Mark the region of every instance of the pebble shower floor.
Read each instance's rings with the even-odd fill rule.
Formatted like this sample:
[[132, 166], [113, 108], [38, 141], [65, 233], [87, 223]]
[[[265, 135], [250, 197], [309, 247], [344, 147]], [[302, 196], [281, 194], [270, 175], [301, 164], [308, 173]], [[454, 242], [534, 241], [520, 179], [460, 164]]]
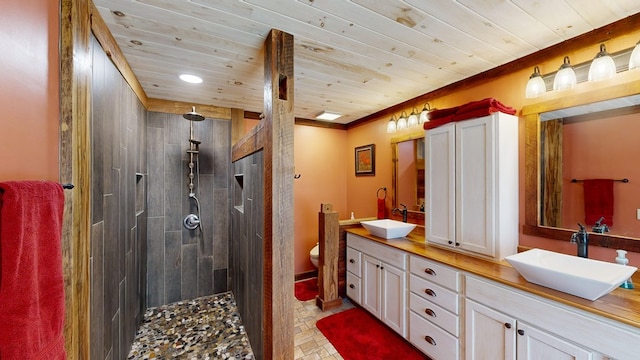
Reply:
[[143, 322], [138, 330], [128, 360], [152, 359], [254, 359], [254, 357], [232, 294], [226, 293], [209, 296], [148, 309], [144, 316]]

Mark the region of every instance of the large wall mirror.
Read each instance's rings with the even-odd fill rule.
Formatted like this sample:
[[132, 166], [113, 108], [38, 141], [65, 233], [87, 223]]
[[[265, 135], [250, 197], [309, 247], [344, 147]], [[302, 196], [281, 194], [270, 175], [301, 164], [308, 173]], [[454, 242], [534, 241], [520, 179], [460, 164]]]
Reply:
[[423, 213], [424, 209], [425, 184], [424, 179], [425, 162], [424, 131], [418, 131], [413, 133], [397, 137], [391, 138], [392, 154], [392, 183], [391, 196], [393, 208], [399, 208], [401, 203], [405, 205], [410, 213]]
[[[605, 83], [585, 83], [565, 94], [545, 94], [551, 99], [523, 107], [522, 113], [525, 117], [525, 224], [522, 231], [527, 234], [567, 241], [578, 228], [578, 223], [584, 224], [590, 233], [590, 244], [598, 246], [619, 248], [640, 252], [640, 162], [637, 157], [640, 152], [640, 142], [637, 135], [640, 131], [640, 86], [638, 81], [640, 72], [627, 72]], [[595, 225], [606, 224], [606, 232], [601, 232], [603, 228]]]

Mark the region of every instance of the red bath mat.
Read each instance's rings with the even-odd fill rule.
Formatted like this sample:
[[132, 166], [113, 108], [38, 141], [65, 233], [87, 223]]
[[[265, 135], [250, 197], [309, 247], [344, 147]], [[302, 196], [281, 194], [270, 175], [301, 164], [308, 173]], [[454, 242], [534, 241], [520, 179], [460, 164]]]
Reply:
[[306, 280], [300, 281], [295, 283], [295, 296], [297, 300], [302, 301], [307, 301], [315, 298], [318, 293], [318, 287], [317, 283], [318, 279], [316, 278], [312, 278]]
[[353, 308], [330, 316], [317, 321], [316, 326], [332, 344], [343, 358], [347, 360], [395, 360], [399, 359], [408, 360], [423, 360], [428, 358], [412, 346], [403, 338], [364, 310], [357, 308]]

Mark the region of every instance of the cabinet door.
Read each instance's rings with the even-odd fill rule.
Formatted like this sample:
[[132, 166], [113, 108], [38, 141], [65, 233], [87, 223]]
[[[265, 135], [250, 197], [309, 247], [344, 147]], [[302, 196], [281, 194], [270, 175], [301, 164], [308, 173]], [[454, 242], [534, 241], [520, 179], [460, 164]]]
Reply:
[[493, 222], [494, 200], [493, 174], [495, 145], [493, 139], [493, 128], [495, 122], [491, 116], [456, 123], [456, 171], [456, 205], [456, 239], [461, 249], [468, 251], [493, 257], [495, 253], [495, 243]]
[[[466, 337], [465, 356], [465, 360], [485, 360], [490, 359], [503, 360], [512, 360], [516, 358], [516, 340], [515, 336], [516, 332], [516, 322], [513, 318], [484, 306], [466, 298], [465, 321], [465, 333]], [[537, 358], [541, 360], [546, 358]]]
[[381, 320], [391, 328], [404, 337], [406, 337], [406, 275], [404, 271], [388, 264], [383, 263], [381, 267], [382, 285], [382, 297]]
[[426, 206], [425, 210], [426, 220], [426, 239], [431, 242], [449, 246], [455, 246], [455, 129], [454, 124], [449, 124], [427, 131], [425, 137], [425, 152], [427, 156], [425, 176]]
[[361, 305], [368, 311], [376, 317], [380, 319], [381, 309], [381, 280], [380, 261], [363, 253], [362, 256], [362, 287], [361, 292], [362, 296], [361, 301]]
[[576, 345], [558, 338], [552, 335], [522, 323], [518, 323], [517, 350], [517, 356], [518, 360], [588, 360], [592, 360], [592, 353], [579, 347]]

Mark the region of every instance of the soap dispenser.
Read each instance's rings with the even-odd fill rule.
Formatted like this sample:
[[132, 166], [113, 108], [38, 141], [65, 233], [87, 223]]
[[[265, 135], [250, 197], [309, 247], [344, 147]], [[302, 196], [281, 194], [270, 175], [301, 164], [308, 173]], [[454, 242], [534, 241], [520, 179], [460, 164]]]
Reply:
[[[617, 256], [615, 259], [616, 263], [617, 263], [621, 265], [627, 265], [629, 261], [626, 257], [626, 255], [627, 251], [623, 250], [616, 250], [617, 254]], [[631, 278], [630, 278], [626, 280], [619, 286], [622, 288], [629, 289], [633, 289], [634, 287], [633, 282], [632, 284]]]

